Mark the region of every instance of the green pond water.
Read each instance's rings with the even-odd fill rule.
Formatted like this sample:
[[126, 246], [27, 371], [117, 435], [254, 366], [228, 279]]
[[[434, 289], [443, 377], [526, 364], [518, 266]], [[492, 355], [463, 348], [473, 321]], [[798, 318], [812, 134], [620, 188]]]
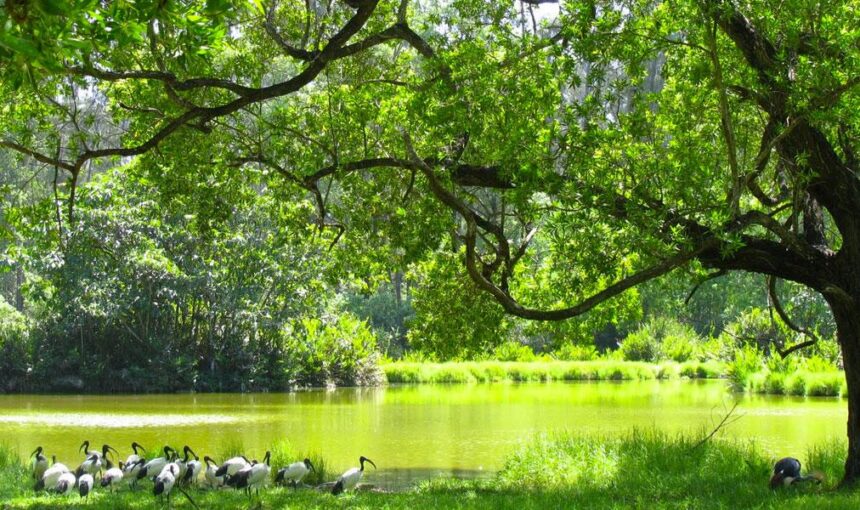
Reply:
[[117, 448], [124, 460], [134, 440], [153, 451], [165, 444], [190, 446], [200, 455], [218, 456], [226, 444], [241, 443], [250, 457], [261, 458], [268, 447], [279, 440], [289, 440], [299, 452], [316, 451], [325, 457], [332, 472], [339, 472], [356, 464], [360, 454], [372, 458], [380, 469], [366, 473], [368, 482], [390, 487], [402, 487], [435, 475], [452, 475], [464, 477], [487, 476], [500, 468], [507, 453], [537, 433], [559, 431], [593, 435], [619, 435], [634, 428], [699, 433], [714, 426], [737, 398], [740, 403], [735, 413], [741, 418], [725, 430], [724, 435], [753, 439], [776, 457], [790, 454], [804, 458], [808, 446], [844, 437], [847, 414], [845, 402], [839, 399], [756, 396], [731, 394], [724, 381], [652, 381], [644, 382], [618, 382], [395, 386], [383, 388], [316, 390], [284, 394], [190, 394], [130, 396], [0, 396], [0, 442], [16, 447], [25, 456], [39, 444], [70, 466], [83, 460], [77, 449], [85, 438], [97, 445], [107, 443]]

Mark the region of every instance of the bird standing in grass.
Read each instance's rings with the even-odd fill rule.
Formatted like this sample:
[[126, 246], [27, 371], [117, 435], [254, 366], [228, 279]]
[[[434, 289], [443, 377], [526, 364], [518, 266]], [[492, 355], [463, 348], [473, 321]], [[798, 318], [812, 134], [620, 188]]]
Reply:
[[225, 481], [224, 476], [218, 476], [216, 473], [218, 469], [217, 463], [209, 456], [204, 456], [204, 461], [206, 465], [206, 469], [204, 477], [208, 486], [214, 489], [224, 486]]
[[202, 464], [200, 461], [198, 456], [188, 447], [188, 451], [193, 455], [194, 459], [186, 462], [186, 469], [181, 478], [182, 485], [189, 486], [197, 482], [198, 476], [202, 469]]
[[78, 483], [79, 493], [82, 498], [88, 498], [90, 492], [92, 491], [94, 483], [94, 477], [90, 474], [82, 474], [78, 479]]
[[371, 464], [376, 469], [375, 463], [369, 459], [361, 455], [360, 460], [360, 468], [355, 467], [348, 470], [339, 477], [332, 490], [332, 494], [337, 495], [345, 491], [355, 488], [361, 479], [364, 471], [364, 463], [367, 462]]
[[109, 467], [105, 473], [102, 477], [100, 483], [102, 487], [109, 487], [112, 492], [114, 487], [114, 486], [120, 483], [124, 475], [123, 470], [124, 464], [121, 460], [118, 467]]
[[132, 442], [131, 446], [134, 452], [128, 456], [124, 464], [126, 466], [137, 464], [141, 460], [146, 458], [138, 453], [138, 448], [145, 453], [147, 451], [141, 445], [136, 442]]
[[41, 479], [45, 472], [49, 467], [47, 458], [43, 454], [43, 450], [42, 446], [38, 446], [30, 456], [34, 458], [33, 463], [33, 478], [37, 481]]
[[280, 484], [287, 482], [291, 483], [296, 490], [298, 485], [307, 474], [311, 471], [316, 471], [310, 459], [306, 458], [303, 461], [295, 462], [287, 466], [280, 469], [276, 474], [275, 483]]
[[215, 472], [216, 476], [221, 477], [230, 477], [234, 475], [251, 464], [245, 456], [238, 456], [229, 459], [222, 464]]
[[167, 497], [167, 503], [169, 508], [170, 502], [170, 495], [179, 473], [179, 467], [174, 462], [166, 465], [156, 477], [153, 492], [154, 496]]
[[773, 474], [770, 480], [770, 487], [774, 489], [780, 486], [788, 486], [799, 482], [812, 481], [819, 483], [823, 480], [823, 474], [819, 472], [815, 472], [805, 475], [801, 475], [801, 463], [797, 458], [787, 457], [776, 462], [773, 469]]
[[164, 456], [157, 457], [145, 463], [140, 469], [137, 474], [137, 480], [149, 477], [154, 477], [161, 473], [165, 466], [167, 466], [175, 455], [175, 451], [169, 446], [163, 446]]
[[49, 488], [59, 494], [69, 494], [73, 489], [75, 485], [76, 479], [75, 475], [68, 471], [61, 474], [57, 479], [54, 485]]
[[66, 473], [70, 473], [69, 469], [66, 465], [56, 462], [56, 457], [52, 456], [53, 463], [43, 474], [41, 478], [36, 482], [35, 490], [40, 490], [45, 489], [52, 490], [55, 488], [58, 481], [61, 476]]

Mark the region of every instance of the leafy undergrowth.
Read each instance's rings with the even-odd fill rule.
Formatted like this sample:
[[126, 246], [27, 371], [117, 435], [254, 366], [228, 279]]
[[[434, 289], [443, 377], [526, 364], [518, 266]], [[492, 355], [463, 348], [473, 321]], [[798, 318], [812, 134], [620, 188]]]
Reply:
[[[798, 453], [806, 469], [823, 471], [827, 479], [823, 484], [793, 487], [772, 491], [767, 484], [773, 459], [753, 444], [714, 440], [697, 447], [695, 438], [688, 436], [670, 436], [651, 432], [631, 434], [622, 438], [581, 438], [569, 435], [543, 436], [528, 442], [509, 456], [505, 466], [493, 479], [478, 481], [439, 479], [426, 482], [414, 489], [397, 493], [359, 492], [338, 497], [312, 490], [268, 488], [250, 500], [240, 492], [230, 490], [214, 491], [191, 490], [190, 494], [200, 508], [380, 508], [413, 510], [427, 508], [476, 509], [619, 508], [755, 508], [772, 509], [795, 508], [860, 508], [860, 492], [833, 489], [842, 468], [844, 445], [833, 443]], [[0, 507], [38, 509], [69, 508], [112, 509], [163, 508], [148, 486], [134, 494], [126, 489], [114, 494], [97, 491], [88, 502], [82, 502], [77, 495], [61, 496], [33, 495], [25, 474], [14, 463], [3, 466], [0, 490]], [[174, 493], [172, 508], [194, 508], [180, 493]]]

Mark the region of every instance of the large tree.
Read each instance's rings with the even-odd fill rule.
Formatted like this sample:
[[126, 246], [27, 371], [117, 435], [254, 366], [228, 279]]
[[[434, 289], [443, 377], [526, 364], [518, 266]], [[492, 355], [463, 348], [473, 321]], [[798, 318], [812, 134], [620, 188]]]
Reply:
[[74, 223], [75, 190], [92, 166], [138, 156], [160, 186], [254, 168], [286, 181], [317, 204], [311, 220], [333, 243], [344, 242], [343, 231], [378, 232], [380, 222], [399, 224], [397, 242], [412, 250], [427, 245], [425, 233], [452, 232], [470, 278], [512, 315], [554, 322], [577, 316], [630, 288], [674, 270], [749, 271], [806, 285], [823, 295], [835, 317], [848, 385], [848, 450], [844, 484], [860, 478], [860, 271], [860, 184], [857, 179], [860, 64], [860, 11], [856, 2], [687, 0], [675, 2], [579, 0], [547, 5], [545, 0], [491, 3], [480, 0], [441, 1], [315, 0], [254, 1], [68, 2], [6, 1], [0, 21], [0, 69], [3, 93], [0, 144], [67, 178], [58, 190], [66, 223]]

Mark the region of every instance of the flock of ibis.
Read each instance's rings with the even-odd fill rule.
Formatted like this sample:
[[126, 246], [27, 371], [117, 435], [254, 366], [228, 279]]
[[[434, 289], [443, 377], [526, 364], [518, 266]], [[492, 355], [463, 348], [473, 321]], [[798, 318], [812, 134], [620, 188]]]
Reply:
[[[171, 492], [176, 489], [191, 499], [184, 489], [195, 485], [212, 489], [231, 487], [244, 490], [250, 499], [253, 490], [259, 496], [259, 489], [268, 483], [271, 476], [271, 452], [267, 451], [261, 463], [243, 456], [232, 457], [219, 465], [210, 456], [204, 456], [202, 463], [194, 451], [186, 444], [181, 454], [169, 446], [162, 447], [163, 454], [148, 459], [144, 448], [136, 442], [131, 442], [132, 454], [115, 466], [110, 458], [111, 454], [120, 455], [114, 448], [106, 444], [99, 450], [90, 450], [90, 442], [85, 440], [78, 450], [85, 456], [75, 471], [56, 461], [56, 456], [49, 462], [41, 445], [31, 453], [35, 489], [61, 494], [68, 494], [77, 489], [81, 497], [87, 498], [94, 488], [97, 475], [101, 487], [113, 492], [124, 479], [133, 491], [140, 480], [151, 480], [153, 484], [153, 494], [162, 498], [166, 497], [169, 506]], [[281, 467], [275, 475], [275, 484], [290, 484], [297, 489], [307, 474], [316, 469], [309, 458]], [[365, 462], [377, 467], [370, 459], [360, 456], [359, 465], [344, 472], [332, 485], [331, 493], [336, 495], [355, 488], [363, 476]]]

